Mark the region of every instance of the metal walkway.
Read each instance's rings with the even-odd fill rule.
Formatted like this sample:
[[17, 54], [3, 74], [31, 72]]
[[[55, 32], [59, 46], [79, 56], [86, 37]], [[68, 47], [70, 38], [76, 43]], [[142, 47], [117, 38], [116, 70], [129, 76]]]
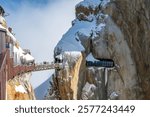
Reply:
[[51, 63], [49, 64], [36, 64], [34, 69], [33, 72], [46, 70], [55, 69], [61, 69], [62, 67], [62, 63]]

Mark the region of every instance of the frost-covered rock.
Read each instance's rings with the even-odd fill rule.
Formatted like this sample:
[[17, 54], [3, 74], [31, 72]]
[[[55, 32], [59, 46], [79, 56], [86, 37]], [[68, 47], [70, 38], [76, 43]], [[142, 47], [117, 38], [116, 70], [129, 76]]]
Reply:
[[94, 94], [95, 94], [96, 86], [93, 84], [89, 84], [87, 81], [84, 87], [83, 86], [82, 92], [81, 99], [86, 100], [95, 99]]
[[110, 100], [114, 100], [118, 99], [118, 95], [119, 96], [116, 92], [112, 92], [109, 97]]

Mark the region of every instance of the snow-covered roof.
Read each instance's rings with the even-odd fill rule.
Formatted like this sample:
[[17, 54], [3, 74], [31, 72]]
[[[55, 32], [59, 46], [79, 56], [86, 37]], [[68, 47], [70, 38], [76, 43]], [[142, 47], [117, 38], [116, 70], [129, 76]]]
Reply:
[[25, 56], [23, 57], [27, 59], [25, 60], [34, 60], [34, 56], [33, 58], [30, 54], [26, 53], [25, 55], [25, 53], [21, 47], [19, 47], [18, 51], [21, 56]]
[[20, 45], [18, 49], [15, 45], [14, 47], [14, 52], [18, 54], [18, 56], [20, 56], [21, 58], [21, 56], [27, 60], [27, 61], [30, 60], [28, 61], [33, 60], [34, 60], [34, 57], [27, 53], [25, 55], [25, 53], [21, 47], [20, 48]]
[[33, 58], [30, 54], [25, 54], [27, 55], [24, 55], [27, 61], [30, 60], [34, 60], [34, 56]]

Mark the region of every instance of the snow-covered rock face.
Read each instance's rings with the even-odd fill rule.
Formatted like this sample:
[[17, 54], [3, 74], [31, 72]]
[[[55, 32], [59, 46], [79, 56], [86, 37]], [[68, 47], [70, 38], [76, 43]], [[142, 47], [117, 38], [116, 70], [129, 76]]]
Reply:
[[[67, 33], [63, 36], [61, 40], [58, 44], [55, 49], [55, 55], [58, 55], [66, 51], [70, 51], [70, 53], [76, 51], [81, 52], [82, 56], [82, 61], [78, 61], [80, 57], [74, 61], [68, 64], [68, 68], [63, 70], [58, 71], [59, 75], [63, 75], [62, 86], [63, 90], [57, 87], [57, 90], [61, 92], [60, 99], [82, 99], [82, 96], [87, 98], [102, 99], [150, 99], [150, 92], [149, 94], [150, 86], [150, 58], [149, 60], [150, 52], [150, 40], [149, 42], [150, 26], [149, 20], [150, 14], [150, 9], [148, 6], [150, 3], [150, 1], [144, 0], [143, 1], [139, 0], [134, 1], [126, 0], [85, 0], [76, 5], [76, 19], [72, 22], [72, 26]], [[95, 61], [95, 58], [110, 59], [114, 61], [116, 66], [114, 68], [110, 69], [94, 67], [86, 67], [85, 64], [86, 59], [93, 61]], [[93, 92], [85, 91], [85, 87], [89, 86], [91, 85], [96, 87]], [[77, 82], [74, 84], [69, 82], [65, 82], [67, 86], [69, 90], [63, 87], [64, 83], [68, 78], [72, 82]], [[74, 56], [71, 55], [65, 59], [66, 63], [72, 57], [74, 60]], [[58, 78], [58, 74], [56, 74], [57, 79], [57, 83], [59, 83], [61, 78]], [[76, 78], [75, 80], [72, 74], [76, 74]], [[75, 66], [78, 66], [78, 70], [76, 72]], [[71, 93], [72, 96], [65, 98]], [[74, 98], [73, 95], [78, 95]]]

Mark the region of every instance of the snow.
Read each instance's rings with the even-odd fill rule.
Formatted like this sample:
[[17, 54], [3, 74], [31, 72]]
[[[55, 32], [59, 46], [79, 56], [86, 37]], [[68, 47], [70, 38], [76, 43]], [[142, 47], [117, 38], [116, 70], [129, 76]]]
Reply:
[[91, 52], [86, 58], [87, 61], [100, 61], [96, 59], [95, 59], [92, 54]]
[[0, 23], [0, 30], [6, 31], [6, 27], [5, 29]]
[[94, 67], [88, 67], [88, 70], [95, 72], [95, 71]]
[[15, 84], [15, 88], [16, 92], [25, 93], [27, 93], [25, 89], [22, 85], [16, 86]]
[[96, 27], [96, 32], [100, 32], [106, 25], [107, 24], [101, 23]]
[[34, 56], [33, 58], [30, 54], [28, 54], [24, 55], [24, 56], [27, 61], [31, 61], [34, 60]]
[[99, 5], [103, 7], [104, 7], [111, 1], [109, 0], [85, 0], [76, 5], [76, 8], [80, 6], [82, 6], [86, 8], [92, 8], [94, 11], [98, 6], [99, 8]]
[[17, 40], [12, 33], [9, 32], [7, 28], [7, 35], [10, 36], [13, 41], [16, 42]]
[[87, 99], [91, 99], [94, 95], [94, 91], [96, 90], [96, 86], [93, 84], [89, 84], [87, 81], [86, 83], [82, 90], [82, 99], [87, 100]]
[[11, 34], [7, 28], [8, 27], [4, 27], [3, 24], [6, 25], [6, 23], [5, 19], [1, 16], [0, 17], [0, 29], [2, 29], [6, 31], [8, 36], [10, 36], [15, 43], [16, 39], [12, 34]]
[[20, 46], [18, 47], [14, 46], [13, 48], [14, 54], [14, 59], [15, 65], [21, 64], [21, 59], [19, 58], [23, 57], [26, 61], [33, 61], [34, 60], [34, 56], [33, 58], [30, 54], [25, 54], [24, 56], [24, 52], [25, 53]]
[[83, 35], [87, 37], [90, 37], [92, 33], [92, 31], [87, 28], [88, 29], [83, 29], [79, 30], [78, 34], [81, 35]]
[[84, 35], [90, 36], [92, 32], [92, 30], [96, 29], [95, 28], [96, 22], [95, 20], [91, 22], [86, 21], [82, 21], [76, 20], [75, 24], [71, 27], [65, 35], [64, 34], [61, 40], [60, 40], [55, 49], [55, 53], [57, 53], [57, 50], [61, 50], [62, 52], [65, 51], [83, 51], [85, 50], [80, 41], [81, 40], [77, 40], [78, 38], [78, 34], [82, 34], [81, 33]]
[[65, 50], [64, 55], [68, 55], [73, 57], [74, 58], [79, 58], [77, 57], [81, 56], [81, 52], [77, 51], [66, 51]]
[[[77, 19], [73, 21], [73, 26], [68, 30], [66, 34], [63, 35], [63, 36], [55, 48], [55, 53], [59, 53], [60, 54], [61, 52], [68, 51], [83, 51], [85, 50], [79, 39], [79, 36], [82, 35], [87, 37], [88, 40], [92, 35], [92, 39], [93, 39], [98, 36], [99, 33], [105, 28], [106, 24], [105, 25], [104, 21], [98, 25], [96, 23], [96, 17], [90, 16], [94, 18], [93, 19], [91, 22], [87, 21], [80, 21]], [[107, 17], [107, 15], [102, 15], [102, 14], [99, 16], [103, 18], [102, 19], [108, 18]]]
[[106, 6], [110, 1], [111, 0], [103, 0], [101, 4], [101, 6], [105, 8]]
[[95, 88], [96, 90], [96, 86], [93, 84], [89, 84], [87, 81], [84, 87], [83, 86], [83, 91], [90, 92], [94, 90]]
[[0, 30], [6, 31], [6, 28], [2, 25], [5, 20], [1, 15], [0, 18]]
[[54, 57], [58, 59], [60, 60], [63, 60], [63, 55], [61, 54]]
[[[85, 49], [81, 43], [80, 39], [79, 41], [79, 36], [82, 35], [87, 37], [88, 40], [92, 35], [92, 39], [93, 39], [98, 36], [99, 33], [103, 30], [106, 25], [104, 20], [109, 16], [102, 13], [98, 17], [102, 19], [102, 21], [98, 26], [96, 20], [97, 22], [96, 16], [92, 15], [94, 14], [89, 14], [89, 16], [87, 16], [88, 21], [82, 21], [84, 20], [78, 21], [80, 20], [76, 19], [72, 22], [73, 24], [73, 26], [68, 30], [66, 34], [63, 35], [63, 36], [55, 48], [55, 54], [57, 55], [65, 51], [80, 51], [80, 52], [85, 50]], [[109, 2], [111, 1], [109, 0], [102, 0], [104, 1], [98, 0], [85, 0], [81, 2], [75, 7], [82, 5], [87, 6], [91, 5], [93, 8], [100, 4], [104, 6]]]
[[82, 6], [86, 8], [90, 8], [89, 7], [93, 9], [94, 9], [100, 5], [101, 1], [102, 0], [85, 0], [76, 5], [76, 7]]
[[[14, 52], [14, 61], [15, 65], [21, 64], [20, 58], [21, 56], [27, 60], [25, 61], [30, 61], [34, 60], [34, 57], [33, 57], [29, 54], [24, 55], [24, 53], [25, 53], [19, 45], [18, 46], [18, 47], [14, 45], [13, 46], [13, 50], [10, 52]], [[5, 19], [4, 18], [0, 16], [0, 29], [6, 31], [7, 35], [11, 38], [15, 45], [17, 42], [18, 44], [17, 40], [12, 33], [10, 33], [8, 29], [7, 29], [3, 26], [2, 25], [3, 22], [5, 22]]]
[[110, 97], [111, 100], [117, 99], [119, 95], [115, 92], [112, 92], [109, 97]]
[[4, 26], [6, 22], [4, 18], [0, 15], [0, 28], [5, 29], [6, 29]]

